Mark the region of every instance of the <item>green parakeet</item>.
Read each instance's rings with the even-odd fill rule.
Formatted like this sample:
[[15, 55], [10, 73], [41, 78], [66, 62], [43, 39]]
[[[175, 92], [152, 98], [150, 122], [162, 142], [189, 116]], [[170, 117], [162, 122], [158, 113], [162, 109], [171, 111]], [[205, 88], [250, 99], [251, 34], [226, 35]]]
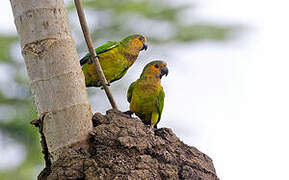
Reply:
[[139, 79], [132, 83], [129, 88], [127, 94], [127, 99], [130, 104], [130, 111], [127, 112], [130, 114], [135, 113], [146, 125], [150, 125], [153, 128], [157, 128], [157, 125], [161, 118], [162, 110], [163, 110], [165, 93], [161, 85], [161, 79], [163, 75], [168, 75], [167, 63], [163, 61], [152, 61], [144, 67], [143, 71]]
[[[105, 44], [98, 47], [95, 50], [108, 83], [110, 83], [120, 79], [125, 75], [127, 71], [132, 65], [136, 60], [138, 56], [140, 51], [148, 49], [145, 43], [146, 39], [143, 36], [136, 34], [127, 37], [120, 41], [110, 41]], [[90, 55], [88, 54], [80, 60], [80, 62], [85, 78], [85, 82], [87, 87], [100, 87], [101, 85], [99, 78], [95, 69], [94, 64], [90, 64], [89, 61]]]

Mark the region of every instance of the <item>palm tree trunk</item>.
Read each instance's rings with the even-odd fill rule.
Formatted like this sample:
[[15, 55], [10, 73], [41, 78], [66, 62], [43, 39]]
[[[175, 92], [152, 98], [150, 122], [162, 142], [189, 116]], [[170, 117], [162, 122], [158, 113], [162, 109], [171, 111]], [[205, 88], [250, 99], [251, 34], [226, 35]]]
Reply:
[[25, 62], [31, 85], [32, 92], [34, 96], [38, 114], [43, 120], [42, 126], [44, 135], [46, 140], [49, 153], [52, 157], [52, 161], [56, 161], [63, 146], [83, 140], [92, 128], [91, 117], [92, 119], [91, 107], [88, 101], [83, 74], [80, 67], [77, 54], [71, 32], [63, 0], [10, 0], [13, 11], [16, 26], [19, 36], [22, 52]]

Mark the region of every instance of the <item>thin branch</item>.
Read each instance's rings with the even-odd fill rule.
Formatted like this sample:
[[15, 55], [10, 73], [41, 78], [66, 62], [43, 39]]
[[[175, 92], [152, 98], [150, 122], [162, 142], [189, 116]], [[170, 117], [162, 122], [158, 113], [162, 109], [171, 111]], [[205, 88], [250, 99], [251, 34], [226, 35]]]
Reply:
[[102, 85], [110, 102], [113, 109], [118, 109], [114, 99], [107, 85], [108, 84], [100, 64], [99, 61], [98, 57], [94, 49], [92, 41], [88, 28], [85, 16], [82, 5], [80, 1], [81, 0], [74, 0], [78, 15], [81, 26], [85, 39], [85, 40], [91, 56], [90, 60], [92, 60], [92, 62], [95, 66], [96, 71]]

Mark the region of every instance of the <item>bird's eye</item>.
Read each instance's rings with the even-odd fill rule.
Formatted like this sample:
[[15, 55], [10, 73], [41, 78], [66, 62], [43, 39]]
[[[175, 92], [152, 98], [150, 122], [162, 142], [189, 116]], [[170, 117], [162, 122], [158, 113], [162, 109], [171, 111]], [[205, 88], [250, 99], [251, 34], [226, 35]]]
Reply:
[[143, 37], [139, 37], [139, 40], [142, 41], [144, 40]]
[[157, 64], [154, 65], [155, 68], [159, 68], [159, 65]]

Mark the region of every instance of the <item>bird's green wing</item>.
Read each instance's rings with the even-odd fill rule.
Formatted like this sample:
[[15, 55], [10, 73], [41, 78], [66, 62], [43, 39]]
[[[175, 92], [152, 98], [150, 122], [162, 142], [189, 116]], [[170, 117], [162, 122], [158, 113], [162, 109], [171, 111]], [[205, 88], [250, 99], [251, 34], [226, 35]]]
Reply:
[[100, 54], [107, 51], [112, 49], [119, 45], [120, 43], [117, 41], [108, 41], [108, 42], [100, 46], [95, 49], [96, 54]]
[[[103, 53], [112, 49], [118, 46], [120, 43], [116, 41], [110, 41], [96, 48], [95, 51], [97, 55]], [[88, 53], [87, 52], [86, 56], [83, 57], [80, 61], [81, 66], [87, 62], [89, 58], [90, 54]]]
[[136, 83], [136, 81], [132, 83], [131, 84], [129, 87], [127, 94], [127, 98], [128, 102], [131, 102], [132, 94], [134, 88]]
[[157, 97], [157, 110], [159, 115], [158, 120], [156, 124], [158, 124], [159, 120], [160, 122], [162, 111], [163, 111], [164, 103], [165, 94], [163, 90], [162, 88]]

